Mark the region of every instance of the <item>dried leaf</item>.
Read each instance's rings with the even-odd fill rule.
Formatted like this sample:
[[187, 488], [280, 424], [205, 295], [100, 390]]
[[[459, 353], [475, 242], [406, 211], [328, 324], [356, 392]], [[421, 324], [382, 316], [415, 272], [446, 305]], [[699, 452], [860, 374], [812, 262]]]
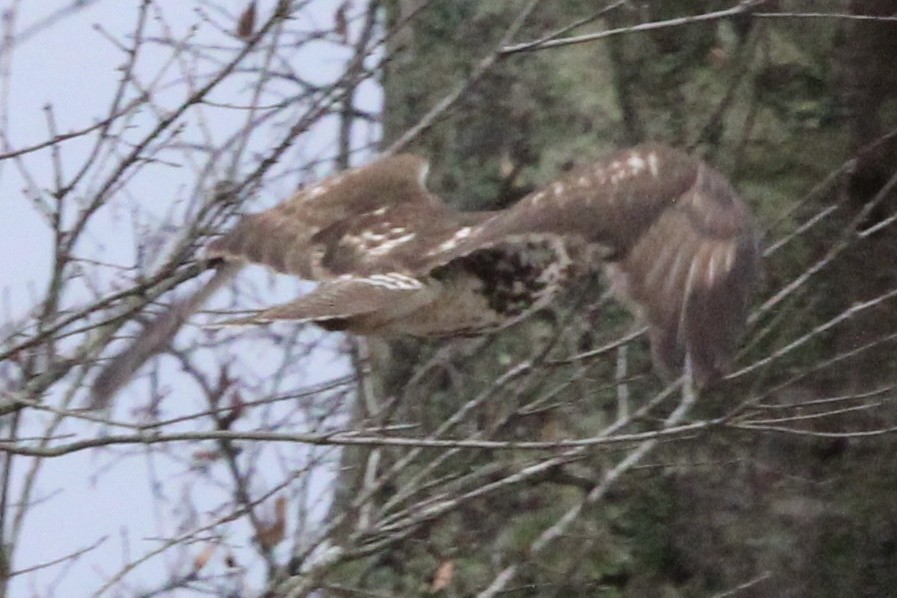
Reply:
[[241, 395], [237, 389], [231, 395], [229, 411], [220, 419], [219, 424], [220, 429], [224, 430], [228, 430], [236, 420], [240, 418], [244, 410], [244, 403]]
[[429, 589], [429, 593], [435, 593], [446, 589], [452, 580], [454, 572], [454, 560], [445, 560], [440, 563], [434, 573], [432, 582]]
[[287, 503], [286, 499], [282, 495], [276, 499], [275, 506], [275, 513], [278, 520], [285, 522], [286, 516], [286, 507]]
[[200, 571], [209, 561], [217, 548], [217, 544], [208, 544], [194, 559], [193, 568], [194, 566], [194, 572]]
[[283, 496], [276, 498], [274, 518], [272, 522], [268, 524], [262, 524], [258, 530], [257, 539], [260, 545], [267, 549], [272, 549], [284, 539], [286, 531], [286, 500]]
[[334, 16], [335, 23], [334, 28], [335, 33], [339, 36], [343, 43], [347, 44], [349, 40], [348, 35], [348, 25], [347, 12], [351, 6], [351, 0], [344, 0], [337, 9]]
[[198, 450], [193, 453], [192, 457], [193, 461], [197, 464], [203, 464], [210, 463], [216, 461], [221, 457], [220, 453], [216, 450]]
[[252, 0], [247, 6], [240, 17], [236, 31], [236, 35], [242, 39], [248, 39], [253, 35], [255, 27], [256, 15], [256, 4], [255, 0]]

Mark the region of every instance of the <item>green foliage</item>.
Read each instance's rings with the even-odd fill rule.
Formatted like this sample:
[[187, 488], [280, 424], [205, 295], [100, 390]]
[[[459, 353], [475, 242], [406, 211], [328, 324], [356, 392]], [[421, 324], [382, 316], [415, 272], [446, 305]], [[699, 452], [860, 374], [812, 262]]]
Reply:
[[[510, 488], [466, 503], [400, 547], [401, 557], [364, 586], [402, 595], [420, 594], [441, 559], [454, 558], [455, 577], [448, 595], [470, 595], [483, 589], [508, 563], [520, 565], [510, 596], [693, 596], [725, 591], [767, 573], [774, 581], [756, 586], [757, 595], [839, 595], [897, 587], [897, 539], [888, 530], [897, 530], [893, 462], [845, 449], [843, 457], [829, 457], [830, 446], [801, 440], [790, 443], [759, 435], [707, 436], [686, 445], [664, 445], [656, 453], [659, 464], [627, 479], [536, 559], [527, 550], [617, 462], [618, 452], [597, 450], [586, 459], [525, 486]], [[796, 228], [842, 191], [834, 184], [792, 210], [816, 184], [852, 157], [851, 134], [844, 116], [831, 54], [839, 25], [830, 21], [709, 22], [514, 56], [503, 61], [416, 143], [433, 160], [432, 187], [458, 206], [486, 208], [555, 177], [568, 165], [589, 160], [636, 135], [691, 147], [728, 174], [757, 215], [769, 242]], [[461, 347], [402, 403], [400, 419], [420, 425], [416, 436], [434, 430], [522, 359], [530, 359], [550, 344], [549, 360], [598, 347], [628, 330], [633, 320], [623, 308], [602, 306], [596, 313], [581, 309], [565, 329], [566, 308], [493, 337], [469, 359]], [[587, 363], [541, 368], [516, 384], [496, 388], [456, 433], [459, 438], [479, 432], [494, 439], [588, 438], [617, 418], [616, 352]], [[412, 57], [387, 77], [387, 137], [397, 135], [464, 78], [472, 63], [492, 50], [514, 12], [509, 3], [436, 1], [414, 26]], [[841, 312], [852, 301], [849, 265], [827, 269], [757, 322], [741, 363], [767, 356]], [[816, 372], [813, 367], [831, 356], [839, 329], [813, 339], [753, 377], [705, 394], [695, 413], [724, 414], [742, 395], [810, 371], [805, 384], [824, 397], [847, 385], [843, 369]], [[768, 258], [762, 284], [762, 299], [794, 280], [831, 247], [850, 216], [838, 213]], [[434, 479], [452, 479], [483, 467], [515, 472], [534, 462], [532, 453], [511, 451], [457, 451], [428, 474]], [[403, 393], [410, 372], [433, 347], [403, 342], [392, 347], [390, 364], [379, 380], [391, 397]], [[522, 39], [532, 39], [595, 10], [591, 2], [543, 3]], [[629, 345], [626, 372], [632, 397], [648, 397], [663, 384], [652, 371], [646, 342]], [[649, 3], [644, 13], [624, 12], [609, 27], [694, 14], [696, 2]], [[702, 12], [727, 7], [732, 3], [700, 3]], [[448, 481], [431, 489], [435, 497], [452, 490]], [[762, 400], [787, 402], [791, 395], [776, 393]], [[585, 294], [595, 299], [605, 290], [599, 284]], [[889, 103], [882, 118], [893, 119], [895, 102]], [[516, 168], [513, 180], [507, 180], [507, 162]], [[883, 453], [893, 457], [894, 447], [884, 442]]]

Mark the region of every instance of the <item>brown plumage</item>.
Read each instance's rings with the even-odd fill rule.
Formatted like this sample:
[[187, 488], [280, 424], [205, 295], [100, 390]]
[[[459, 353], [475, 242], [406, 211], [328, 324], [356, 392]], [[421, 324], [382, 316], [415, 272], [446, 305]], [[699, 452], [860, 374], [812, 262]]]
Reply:
[[[399, 155], [329, 178], [270, 210], [248, 217], [208, 246], [208, 257], [225, 262], [228, 276], [243, 262], [261, 263], [278, 271], [322, 282], [316, 290], [294, 301], [224, 325], [262, 324], [276, 320], [312, 321], [328, 329], [371, 335], [453, 336], [479, 334], [510, 325], [550, 302], [572, 276], [603, 264], [616, 294], [647, 323], [655, 360], [664, 371], [677, 372], [689, 354], [697, 384], [704, 385], [724, 373], [742, 330], [759, 261], [757, 238], [750, 214], [723, 176], [708, 165], [666, 145], [648, 144], [616, 153], [544, 187], [509, 208], [495, 212], [458, 212], [443, 203], [425, 188], [426, 162], [415, 156]], [[144, 347], [136, 361], [131, 347], [130, 367], [152, 353]], [[99, 393], [117, 389], [108, 376]]]
[[655, 363], [668, 372], [678, 372], [689, 353], [698, 385], [704, 385], [718, 378], [727, 368], [742, 331], [759, 265], [758, 238], [750, 213], [723, 176], [710, 166], [668, 146], [649, 144], [621, 151], [528, 197], [511, 209], [507, 217], [513, 230], [553, 231], [573, 243], [579, 242], [604, 253], [604, 264], [615, 294], [647, 322]]

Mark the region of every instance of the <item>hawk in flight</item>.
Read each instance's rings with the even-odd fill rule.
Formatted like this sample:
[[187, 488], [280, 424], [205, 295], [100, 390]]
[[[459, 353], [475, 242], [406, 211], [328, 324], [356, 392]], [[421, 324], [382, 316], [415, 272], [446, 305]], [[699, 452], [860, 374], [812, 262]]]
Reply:
[[704, 386], [724, 373], [743, 327], [759, 260], [758, 239], [749, 211], [720, 172], [682, 152], [661, 144], [646, 144], [619, 152], [548, 185], [505, 210], [490, 212], [460, 212], [443, 203], [425, 187], [427, 161], [413, 155], [396, 155], [331, 177], [267, 211], [245, 217], [234, 229], [211, 242], [206, 253], [219, 272], [198, 294], [163, 317], [156, 330], [112, 360], [94, 383], [95, 395], [110, 396], [145, 359], [168, 343], [182, 321], [246, 262], [263, 264], [278, 271], [321, 283], [314, 291], [293, 301], [223, 325], [251, 325], [283, 320], [312, 322], [328, 330], [342, 330], [364, 335], [463, 336], [482, 334], [508, 326], [549, 303], [571, 279], [602, 264], [616, 294], [647, 324], [654, 360], [666, 372], [679, 372], [688, 355], [696, 382]]

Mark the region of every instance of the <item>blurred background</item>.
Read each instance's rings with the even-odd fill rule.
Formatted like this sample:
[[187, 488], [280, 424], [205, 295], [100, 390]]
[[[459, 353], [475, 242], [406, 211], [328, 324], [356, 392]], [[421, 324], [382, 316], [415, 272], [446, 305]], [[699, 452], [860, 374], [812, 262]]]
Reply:
[[[897, 100], [897, 8], [885, 0], [651, 2], [572, 0], [330, 0], [52, 1], [0, 3], [0, 394], [0, 576], [7, 596], [771, 596], [877, 596], [897, 593]], [[142, 368], [104, 411], [86, 411], [89, 385], [103, 365], [154, 316], [209, 278], [198, 259], [209, 237], [330, 174], [400, 150], [430, 159], [429, 187], [449, 204], [473, 211], [508, 206], [575, 167], [647, 139], [683, 148], [723, 171], [753, 211], [763, 235], [764, 269], [743, 345], [730, 375], [690, 405], [652, 369], [647, 340], [598, 274], [578, 284], [560, 301], [521, 324], [489, 337], [432, 341], [361, 339], [298, 325], [216, 331], [205, 326], [228, 313], [280, 303], [313, 287], [252, 266], [185, 325], [169, 348]]]

